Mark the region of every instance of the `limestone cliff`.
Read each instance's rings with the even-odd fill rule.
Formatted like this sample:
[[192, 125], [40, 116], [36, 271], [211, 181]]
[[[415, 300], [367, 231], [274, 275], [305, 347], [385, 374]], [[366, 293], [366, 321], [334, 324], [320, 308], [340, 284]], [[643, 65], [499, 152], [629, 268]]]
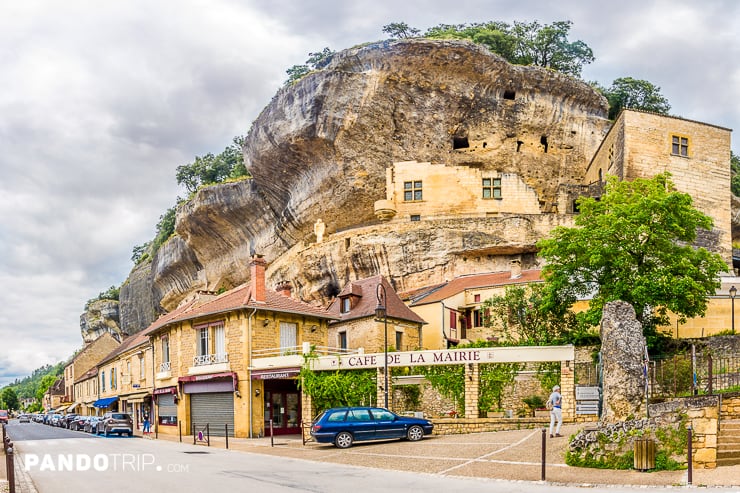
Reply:
[[86, 311], [80, 317], [80, 325], [83, 342], [88, 343], [94, 341], [104, 333], [109, 332], [120, 342], [126, 337], [120, 326], [119, 311], [119, 302], [114, 300], [98, 300], [89, 304]]
[[[177, 211], [176, 236], [163, 246], [152, 261], [150, 281], [154, 304], [170, 310], [195, 289], [229, 288], [247, 279], [250, 249], [262, 253], [271, 264], [268, 273], [271, 282], [292, 281], [299, 296], [324, 301], [348, 280], [381, 273], [392, 278], [398, 289], [407, 289], [475, 270], [506, 269], [509, 255], [525, 255], [523, 268], [534, 265], [534, 243], [552, 227], [571, 220], [563, 215], [545, 214], [491, 218], [448, 218], [409, 224], [379, 224], [374, 215], [374, 202], [386, 197], [386, 171], [394, 162], [414, 160], [517, 174], [538, 196], [542, 214], [550, 212], [560, 185], [582, 182], [586, 166], [608, 128], [606, 100], [581, 81], [538, 67], [513, 66], [483, 47], [463, 41], [438, 41], [417, 39], [376, 43], [337, 53], [325, 67], [280, 90], [253, 123], [244, 145], [245, 162], [254, 179], [205, 188]], [[142, 324], [146, 317], [129, 317], [128, 312], [149, 313], [148, 300], [134, 301], [133, 289], [122, 293], [124, 320]], [[314, 245], [312, 225], [320, 217], [326, 224], [327, 242]]]

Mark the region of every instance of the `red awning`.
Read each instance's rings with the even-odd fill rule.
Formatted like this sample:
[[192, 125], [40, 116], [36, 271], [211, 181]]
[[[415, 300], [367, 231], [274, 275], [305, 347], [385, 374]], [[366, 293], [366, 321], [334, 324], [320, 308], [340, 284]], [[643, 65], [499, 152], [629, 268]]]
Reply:
[[287, 368], [263, 370], [253, 370], [251, 374], [251, 380], [289, 379], [292, 379], [298, 376], [300, 372], [300, 368], [296, 367], [297, 368]]
[[238, 375], [234, 372], [221, 372], [223, 373], [218, 373], [198, 375], [192, 375], [180, 377], [178, 378], [178, 382], [181, 383], [202, 382], [214, 380], [220, 380], [230, 378], [233, 380], [234, 388], [236, 389], [238, 385]]
[[175, 386], [169, 386], [171, 387], [167, 387], [155, 389], [154, 388], [153, 395], [172, 394], [177, 394], [177, 387]]

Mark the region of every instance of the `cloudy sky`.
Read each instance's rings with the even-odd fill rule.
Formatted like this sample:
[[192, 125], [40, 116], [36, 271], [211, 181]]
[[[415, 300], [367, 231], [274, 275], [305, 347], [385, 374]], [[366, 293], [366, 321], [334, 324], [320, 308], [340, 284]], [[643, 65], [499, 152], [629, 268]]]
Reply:
[[81, 344], [79, 317], [86, 301], [112, 285], [120, 285], [130, 271], [132, 247], [151, 240], [159, 216], [183, 194], [174, 180], [176, 166], [191, 162], [195, 156], [223, 150], [235, 136], [247, 134], [250, 124], [284, 81], [287, 67], [305, 62], [308, 53], [327, 47], [337, 51], [361, 43], [385, 38], [381, 26], [400, 21], [423, 30], [433, 25], [490, 21], [573, 21], [570, 40], [581, 39], [592, 48], [597, 61], [585, 68], [582, 77], [608, 86], [616, 77], [629, 76], [650, 81], [669, 99], [675, 115], [736, 129], [740, 127], [740, 37], [737, 33], [740, 2], [679, 0], [561, 1], [435, 0], [425, 2], [389, 0], [109, 0], [28, 0], [0, 2], [0, 291], [0, 386], [41, 366], [68, 358]]

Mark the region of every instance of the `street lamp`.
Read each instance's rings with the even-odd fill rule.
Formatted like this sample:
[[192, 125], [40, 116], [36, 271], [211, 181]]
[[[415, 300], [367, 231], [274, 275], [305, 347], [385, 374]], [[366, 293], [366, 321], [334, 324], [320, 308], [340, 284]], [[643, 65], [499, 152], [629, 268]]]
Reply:
[[734, 307], [734, 303], [735, 297], [737, 293], [737, 289], [733, 284], [729, 290], [730, 297], [732, 302], [731, 305], [731, 331], [734, 336], [735, 333], [735, 324]]
[[383, 285], [381, 280], [376, 289], [377, 304], [375, 312], [376, 320], [383, 319], [384, 325], [384, 399], [385, 409], [388, 409], [388, 362], [387, 358], [388, 344], [387, 321], [387, 311], [386, 307], [387, 303], [387, 295], [385, 286]]

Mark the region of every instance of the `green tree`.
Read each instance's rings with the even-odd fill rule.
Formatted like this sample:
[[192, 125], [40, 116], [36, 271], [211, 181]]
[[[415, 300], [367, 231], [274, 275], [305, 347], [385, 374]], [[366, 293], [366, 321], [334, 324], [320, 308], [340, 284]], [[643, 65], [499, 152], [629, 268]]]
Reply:
[[310, 52], [306, 63], [301, 65], [295, 65], [286, 70], [288, 77], [283, 86], [290, 86], [312, 71], [322, 68], [327, 64], [328, 64], [335, 52], [326, 47], [324, 49], [318, 52]]
[[419, 35], [420, 31], [419, 29], [413, 28], [404, 22], [396, 22], [383, 26], [382, 31], [387, 34], [393, 39], [404, 38], [411, 38], [415, 37]]
[[189, 193], [195, 193], [201, 186], [221, 183], [229, 179], [236, 179], [249, 176], [244, 163], [242, 149], [244, 142], [244, 137], [234, 137], [231, 144], [224, 149], [220, 154], [216, 155], [209, 153], [203, 156], [196, 156], [194, 162], [184, 165], [178, 166], [176, 172], [177, 183], [185, 187]]
[[0, 395], [0, 399], [2, 400], [5, 409], [16, 410], [20, 409], [20, 405], [18, 397], [15, 391], [12, 387], [6, 387]]
[[718, 274], [729, 268], [719, 255], [693, 246], [698, 229], [708, 230], [712, 228], [712, 219], [694, 208], [690, 195], [676, 191], [668, 172], [650, 179], [637, 179], [633, 181], [619, 181], [614, 175], [607, 178], [606, 193], [600, 199], [586, 198], [579, 199], [580, 214], [575, 217], [575, 227], [556, 227], [549, 237], [538, 242], [540, 254], [546, 261], [543, 271], [546, 280], [544, 302], [548, 310], [563, 312], [578, 299], [591, 297], [588, 310], [580, 314], [589, 325], [596, 326], [600, 320], [604, 303], [621, 300], [632, 304], [647, 336], [654, 337], [656, 326], [668, 324], [667, 310], [681, 318], [699, 316], [705, 313], [708, 296], [714, 294], [719, 285]]
[[734, 195], [740, 197], [740, 157], [736, 155], [731, 151], [731, 190]]
[[556, 344], [564, 341], [569, 328], [575, 325], [575, 317], [570, 311], [562, 312], [546, 311], [543, 296], [544, 289], [542, 284], [532, 284], [528, 286], [515, 285], [507, 287], [503, 295], [494, 296], [484, 301], [482, 308], [485, 326], [500, 329], [504, 335], [504, 343], [523, 345], [543, 345]]
[[176, 215], [177, 206], [173, 206], [167, 210], [164, 214], [160, 216], [159, 221], [156, 226], [156, 234], [152, 244], [153, 251], [156, 252], [162, 244], [163, 244], [175, 233]]
[[54, 385], [58, 377], [54, 374], [47, 374], [41, 378], [36, 393], [35, 397], [39, 402], [43, 401], [43, 397], [49, 388]]
[[512, 32], [518, 42], [515, 54], [515, 63], [526, 65], [534, 65], [552, 69], [576, 77], [580, 77], [583, 66], [594, 61], [593, 51], [583, 41], [579, 40], [572, 42], [568, 40], [568, 34], [572, 25], [572, 21], [559, 21], [543, 25], [535, 21], [528, 23], [515, 21]]
[[462, 24], [455, 25], [441, 24], [429, 29], [424, 33], [424, 37], [448, 39], [469, 39], [473, 42], [486, 45], [490, 50], [502, 56], [511, 63], [523, 65], [534, 65], [551, 69], [579, 78], [583, 66], [594, 61], [593, 51], [582, 40], [570, 41], [568, 37], [572, 21], [559, 21], [544, 25], [537, 22], [516, 22], [512, 25], [497, 20], [484, 23]]
[[629, 108], [649, 111], [661, 114], [668, 114], [671, 107], [668, 101], [660, 92], [660, 88], [645, 80], [634, 79], [631, 77], [623, 77], [614, 80], [609, 88], [604, 89], [600, 88], [602, 92], [609, 102], [609, 118], [614, 120], [623, 108]]

